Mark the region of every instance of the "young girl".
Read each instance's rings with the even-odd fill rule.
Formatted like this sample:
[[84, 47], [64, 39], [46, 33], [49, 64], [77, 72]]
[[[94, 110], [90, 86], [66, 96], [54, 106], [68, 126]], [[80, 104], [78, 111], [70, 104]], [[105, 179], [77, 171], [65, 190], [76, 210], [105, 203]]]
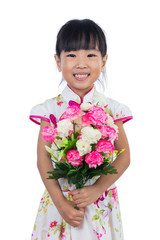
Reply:
[[[31, 111], [30, 119], [41, 126], [38, 141], [38, 156], [37, 165], [46, 189], [41, 200], [31, 240], [55, 240], [60, 239], [71, 240], [94, 240], [98, 239], [103, 240], [118, 240], [123, 239], [122, 225], [117, 192], [117, 189], [114, 183], [123, 173], [129, 165], [130, 159], [129, 147], [126, 135], [122, 124], [133, 118], [128, 107], [110, 98], [107, 98], [96, 90], [94, 84], [99, 78], [100, 75], [104, 70], [107, 59], [107, 48], [105, 36], [101, 28], [93, 21], [87, 19], [83, 20], [72, 20], [66, 23], [60, 30], [57, 37], [55, 60], [58, 68], [67, 84], [67, 85], [61, 94], [53, 98], [46, 101], [42, 104], [35, 106]], [[51, 124], [55, 125], [58, 120], [65, 111], [69, 104], [75, 102], [77, 103], [88, 102], [95, 104], [99, 103], [103, 106], [107, 105], [119, 130], [118, 138], [115, 142], [115, 149], [120, 150], [125, 149], [125, 151], [117, 157], [112, 164], [117, 170], [119, 174], [105, 175], [88, 180], [84, 187], [76, 190], [74, 185], [70, 186], [66, 179], [52, 180], [47, 179], [48, 175], [47, 172], [53, 170], [53, 166], [51, 162], [49, 153], [45, 149], [45, 145], [51, 146], [43, 140], [41, 136], [41, 132], [44, 127]], [[79, 206], [79, 210], [75, 209], [75, 205]]]

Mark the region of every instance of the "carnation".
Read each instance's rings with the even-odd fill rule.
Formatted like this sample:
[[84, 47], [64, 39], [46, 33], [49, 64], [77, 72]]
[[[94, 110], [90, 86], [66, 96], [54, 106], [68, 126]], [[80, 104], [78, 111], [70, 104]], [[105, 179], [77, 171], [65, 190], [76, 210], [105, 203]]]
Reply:
[[47, 142], [53, 142], [54, 141], [56, 137], [57, 131], [53, 126], [47, 126], [45, 127], [44, 127], [41, 133], [42, 133], [42, 138]]
[[106, 123], [108, 116], [106, 112], [100, 107], [96, 106], [94, 106], [88, 110], [90, 111], [88, 112], [82, 116], [82, 122], [84, 123], [91, 124], [95, 125], [99, 127]]
[[101, 154], [97, 151], [92, 151], [91, 153], [87, 154], [85, 158], [85, 162], [89, 164], [89, 168], [94, 168], [92, 167], [96, 168], [98, 164], [99, 167], [103, 162], [103, 158]]
[[96, 106], [97, 102], [99, 106], [104, 107], [107, 103], [107, 98], [103, 95], [105, 94], [97, 93], [95, 94], [94, 95], [93, 104], [95, 104]]
[[106, 124], [109, 125], [109, 126], [114, 124], [113, 118], [109, 115], [108, 114], [108, 118]]
[[87, 141], [91, 144], [92, 143], [97, 143], [97, 142], [101, 137], [101, 132], [97, 129], [95, 129], [91, 127], [85, 127], [83, 128], [82, 128], [81, 132], [82, 134], [81, 138], [86, 141]]
[[71, 163], [72, 166], [77, 166], [82, 165], [83, 159], [83, 157], [79, 155], [79, 154], [78, 150], [76, 150], [72, 149], [74, 150], [69, 150], [66, 155], [67, 163]]
[[114, 149], [114, 147], [112, 143], [110, 142], [112, 141], [108, 141], [104, 139], [100, 139], [102, 140], [99, 140], [96, 146], [96, 150], [99, 152], [104, 152], [108, 154], [109, 153], [113, 153]]
[[92, 104], [88, 103], [82, 103], [80, 106], [80, 107], [82, 111], [86, 111], [93, 106]]
[[70, 131], [73, 131], [73, 126], [72, 122], [68, 119], [64, 119], [60, 121], [57, 123], [57, 126], [58, 136], [64, 138], [62, 137], [67, 137], [69, 135]]
[[105, 127], [101, 127], [100, 130], [102, 134], [102, 138], [103, 137], [107, 138], [108, 136], [109, 140], [113, 141], [111, 140], [115, 141], [117, 139], [117, 135], [116, 131], [113, 127], [107, 126], [103, 126]]
[[66, 111], [63, 115], [62, 118], [63, 116], [63, 120], [64, 119], [68, 118], [72, 121], [76, 119], [78, 118], [76, 117], [80, 117], [79, 116], [82, 112], [82, 110], [81, 110], [79, 105], [70, 105], [72, 106], [68, 106]]
[[82, 156], [90, 152], [91, 151], [91, 147], [89, 143], [87, 141], [80, 139], [76, 142], [77, 149], [78, 151], [80, 156]]

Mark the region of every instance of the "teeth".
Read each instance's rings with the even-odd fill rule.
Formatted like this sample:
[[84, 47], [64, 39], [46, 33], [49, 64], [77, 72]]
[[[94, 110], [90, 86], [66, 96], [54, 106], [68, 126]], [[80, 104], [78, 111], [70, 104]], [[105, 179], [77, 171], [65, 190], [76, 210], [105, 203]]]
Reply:
[[84, 78], [88, 76], [88, 74], [84, 75], [75, 74], [75, 77], [82, 78]]

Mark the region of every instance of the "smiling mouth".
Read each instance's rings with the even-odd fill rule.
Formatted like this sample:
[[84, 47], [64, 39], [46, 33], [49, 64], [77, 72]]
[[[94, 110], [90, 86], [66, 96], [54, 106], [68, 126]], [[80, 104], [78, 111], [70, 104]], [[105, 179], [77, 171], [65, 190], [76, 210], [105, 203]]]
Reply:
[[74, 74], [74, 77], [78, 80], [83, 80], [87, 79], [90, 74]]

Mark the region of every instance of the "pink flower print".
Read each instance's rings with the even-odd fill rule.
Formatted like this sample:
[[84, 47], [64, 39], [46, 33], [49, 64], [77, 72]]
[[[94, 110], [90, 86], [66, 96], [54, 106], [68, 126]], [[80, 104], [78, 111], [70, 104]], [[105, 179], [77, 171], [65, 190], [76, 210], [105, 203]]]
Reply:
[[102, 225], [102, 227], [104, 234], [106, 234], [106, 230]]
[[95, 206], [96, 204], [99, 209], [99, 204], [98, 206], [99, 201], [103, 201], [104, 199], [103, 193], [95, 202], [94, 201]]
[[113, 140], [114, 142], [117, 138], [117, 134], [115, 129], [109, 126], [103, 126], [105, 127], [101, 127], [100, 130], [102, 134], [102, 137], [107, 138], [108, 137], [111, 142]]
[[97, 151], [94, 151], [90, 152], [90, 153], [86, 155], [85, 160], [85, 162], [89, 164], [89, 168], [94, 168], [92, 167], [96, 168], [98, 164], [99, 167], [103, 162], [103, 158], [101, 154]]
[[47, 237], [50, 237], [50, 234], [48, 234]]
[[93, 228], [93, 232], [97, 235], [97, 239], [100, 240], [100, 239], [103, 235], [100, 233], [98, 233], [98, 229], [94, 230]]
[[79, 155], [79, 154], [78, 150], [72, 149], [74, 150], [69, 150], [66, 155], [67, 161], [67, 163], [71, 163], [72, 166], [77, 166], [82, 165], [83, 159], [83, 157]]
[[117, 200], [117, 189], [115, 188], [116, 189], [112, 189], [112, 198], [113, 196], [115, 203]]
[[58, 222], [56, 221], [54, 221], [50, 223], [50, 228], [56, 227], [56, 226]]
[[60, 101], [56, 103], [58, 104], [56, 105], [61, 106], [63, 103], [63, 101]]
[[41, 134], [42, 132], [42, 138], [47, 142], [53, 142], [55, 140], [57, 132], [57, 128], [56, 130], [53, 126], [45, 126], [47, 127], [43, 128]]
[[99, 140], [96, 146], [96, 150], [99, 152], [112, 153], [113, 153], [114, 149], [114, 147], [112, 143], [111, 142], [104, 139], [100, 139], [102, 140]]

